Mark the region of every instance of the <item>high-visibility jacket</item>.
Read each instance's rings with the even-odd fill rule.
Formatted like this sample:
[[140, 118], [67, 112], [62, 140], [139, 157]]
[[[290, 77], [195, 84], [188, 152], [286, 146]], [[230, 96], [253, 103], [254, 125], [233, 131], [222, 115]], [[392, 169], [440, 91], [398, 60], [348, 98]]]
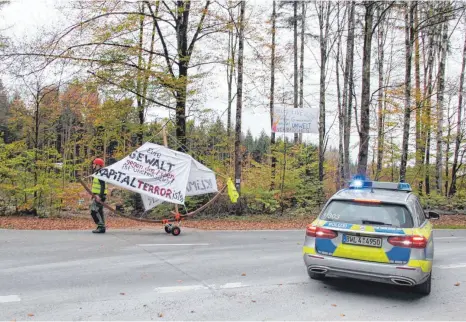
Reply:
[[92, 188], [91, 190], [93, 194], [97, 194], [101, 196], [106, 196], [108, 191], [107, 190], [107, 186], [105, 182], [94, 177], [93, 180], [92, 184]]

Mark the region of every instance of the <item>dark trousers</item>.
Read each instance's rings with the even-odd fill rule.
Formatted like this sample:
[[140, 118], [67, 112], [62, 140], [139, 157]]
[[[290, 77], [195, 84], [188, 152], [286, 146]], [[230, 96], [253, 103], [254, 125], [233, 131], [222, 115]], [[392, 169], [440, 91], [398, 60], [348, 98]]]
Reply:
[[[91, 215], [94, 221], [97, 225], [99, 227], [105, 227], [105, 221], [103, 207], [104, 209], [103, 205], [94, 200], [93, 199], [91, 206]], [[104, 202], [105, 200], [105, 198], [100, 199]]]

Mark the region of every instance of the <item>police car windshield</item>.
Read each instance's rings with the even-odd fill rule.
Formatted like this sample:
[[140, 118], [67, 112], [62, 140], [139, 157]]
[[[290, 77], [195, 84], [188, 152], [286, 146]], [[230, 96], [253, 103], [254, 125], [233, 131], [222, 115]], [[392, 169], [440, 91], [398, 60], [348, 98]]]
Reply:
[[325, 211], [321, 214], [320, 219], [333, 222], [337, 222], [353, 224], [364, 224], [376, 226], [379, 225], [396, 227], [401, 228], [413, 228], [413, 222], [412, 217], [407, 208], [401, 205], [386, 204], [362, 203], [351, 201], [345, 201], [335, 200], [330, 202]]

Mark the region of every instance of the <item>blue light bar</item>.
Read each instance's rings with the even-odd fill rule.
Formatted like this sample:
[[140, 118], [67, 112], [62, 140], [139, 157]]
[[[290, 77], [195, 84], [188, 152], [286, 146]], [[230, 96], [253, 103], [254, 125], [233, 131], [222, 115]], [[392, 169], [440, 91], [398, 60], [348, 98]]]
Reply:
[[371, 188], [372, 186], [372, 181], [368, 180], [363, 176], [357, 175], [358, 176], [354, 176], [352, 181], [350, 182], [349, 187], [351, 189], [358, 189]]
[[411, 192], [412, 191], [411, 187], [409, 183], [401, 182], [398, 185], [398, 190], [407, 191]]

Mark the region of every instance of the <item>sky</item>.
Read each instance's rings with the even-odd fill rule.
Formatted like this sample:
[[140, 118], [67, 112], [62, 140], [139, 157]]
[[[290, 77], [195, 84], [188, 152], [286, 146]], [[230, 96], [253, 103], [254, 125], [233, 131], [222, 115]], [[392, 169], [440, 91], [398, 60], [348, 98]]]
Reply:
[[[2, 28], [9, 27], [3, 32], [9, 36], [25, 38], [33, 37], [36, 32], [59, 24], [65, 27], [68, 23], [60, 11], [54, 8], [55, 4], [67, 6], [65, 0], [11, 0], [11, 3], [0, 11], [1, 23]], [[305, 89], [306, 105], [314, 108], [318, 108], [319, 96], [319, 70], [318, 63], [315, 59], [319, 57], [318, 42], [309, 40], [306, 45], [305, 76]], [[259, 136], [264, 129], [270, 135], [270, 119], [268, 105], [262, 96], [263, 105], [252, 107], [246, 101], [243, 108], [242, 129], [244, 133], [249, 129], [254, 136]], [[216, 110], [220, 116], [226, 109], [227, 89], [225, 67], [214, 68], [215, 88], [209, 90], [204, 103], [204, 107]], [[334, 92], [335, 82], [330, 82], [326, 101], [328, 113], [327, 118], [327, 126], [332, 125], [329, 143], [329, 147], [338, 148], [338, 123], [336, 119], [336, 102]], [[456, 78], [460, 70], [463, 30], [458, 30], [452, 37], [452, 46], [447, 68], [449, 77]], [[362, 44], [356, 46], [355, 63], [355, 74], [356, 94], [358, 101], [360, 97], [360, 72]], [[359, 140], [353, 121], [353, 128], [351, 138], [351, 157], [353, 162], [357, 159], [358, 149], [357, 145]], [[304, 141], [318, 144], [318, 134], [304, 134]], [[282, 77], [276, 84], [277, 91], [284, 87], [289, 87], [289, 81]], [[160, 109], [155, 108], [148, 114], [162, 117], [167, 114]], [[291, 41], [291, 33], [286, 34], [286, 31], [280, 30], [281, 36]], [[403, 78], [403, 68], [397, 71], [399, 79]], [[394, 48], [398, 55], [404, 55], [401, 48]], [[253, 3], [271, 3], [271, 1], [263, 0], [257, 0]], [[376, 82], [377, 74], [373, 69], [372, 77]], [[292, 69], [292, 60], [290, 56], [290, 62], [287, 68]], [[249, 61], [250, 67], [258, 62]], [[329, 72], [334, 74], [334, 68], [330, 67]], [[235, 116], [235, 103], [233, 109], [233, 121]], [[226, 113], [224, 113], [222, 118], [226, 123]], [[254, 6], [252, 2], [248, 0], [247, 5]], [[398, 41], [398, 45], [402, 46], [403, 42]], [[261, 84], [267, 88], [270, 84]], [[371, 89], [377, 88], [376, 83]]]

